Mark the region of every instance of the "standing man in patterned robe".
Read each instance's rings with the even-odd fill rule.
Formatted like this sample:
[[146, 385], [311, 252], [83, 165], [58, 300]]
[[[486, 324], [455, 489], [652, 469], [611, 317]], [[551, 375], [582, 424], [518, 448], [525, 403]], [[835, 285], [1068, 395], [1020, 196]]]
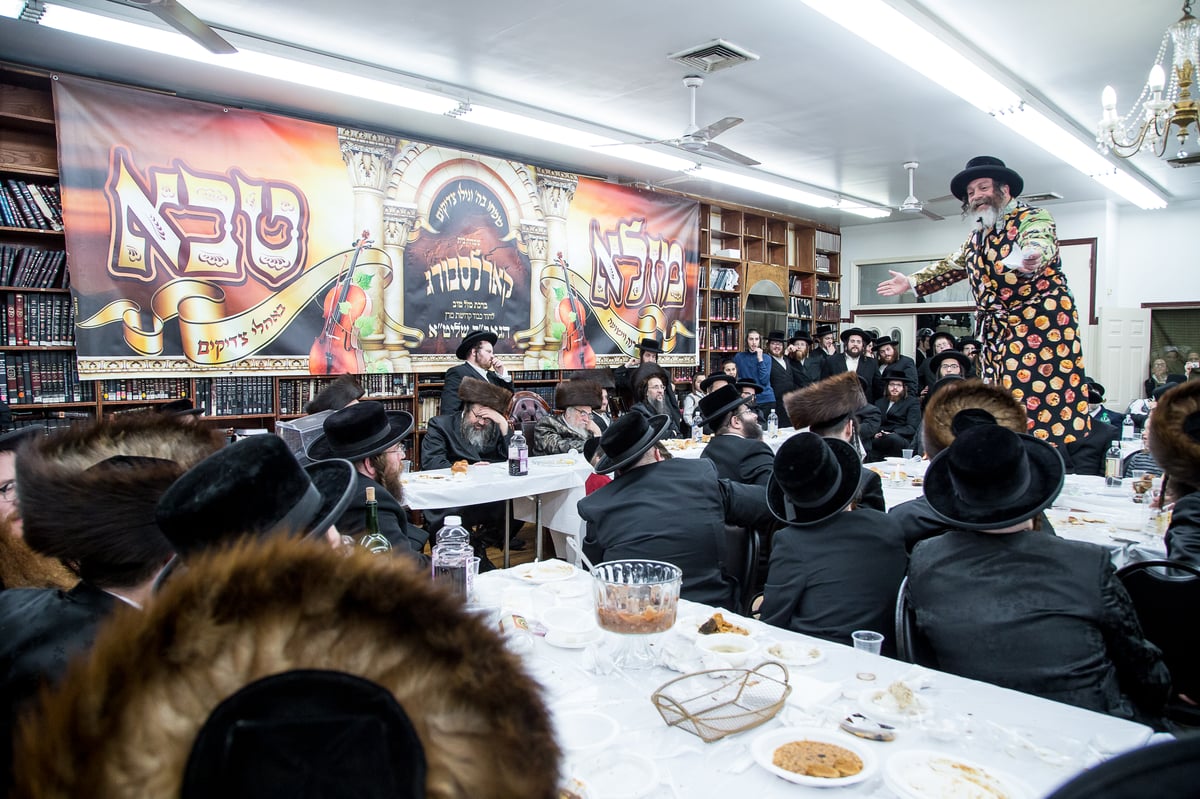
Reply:
[[984, 345], [979, 355], [982, 379], [1005, 386], [1026, 407], [1031, 435], [1061, 446], [1086, 437], [1091, 427], [1084, 381], [1084, 361], [1078, 331], [1078, 315], [1062, 269], [1055, 226], [1049, 213], [1016, 200], [1023, 189], [1023, 179], [996, 157], [977, 156], [951, 181], [951, 191], [977, 226], [967, 241], [953, 254], [909, 276], [896, 272], [878, 287], [879, 294], [890, 297], [911, 290], [921, 297], [968, 278], [978, 307], [977, 337]]

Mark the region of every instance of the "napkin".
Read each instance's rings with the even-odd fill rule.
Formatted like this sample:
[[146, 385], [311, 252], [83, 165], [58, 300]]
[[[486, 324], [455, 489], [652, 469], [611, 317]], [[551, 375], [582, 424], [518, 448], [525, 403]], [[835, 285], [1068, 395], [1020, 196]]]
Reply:
[[804, 709], [809, 709], [815, 706], [826, 704], [838, 697], [841, 691], [840, 683], [828, 682], [793, 673], [789, 673], [788, 683], [792, 690], [787, 700], [788, 704]]

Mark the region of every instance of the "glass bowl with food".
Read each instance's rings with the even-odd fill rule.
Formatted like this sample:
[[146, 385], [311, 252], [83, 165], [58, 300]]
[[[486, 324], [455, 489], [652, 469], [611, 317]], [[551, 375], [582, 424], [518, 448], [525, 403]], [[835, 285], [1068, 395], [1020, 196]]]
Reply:
[[621, 643], [614, 656], [615, 664], [623, 668], [647, 668], [654, 665], [654, 658], [649, 646], [650, 637], [670, 629], [675, 623], [682, 576], [680, 568], [665, 562], [646, 560], [618, 560], [597, 564], [592, 570], [598, 626], [621, 637]]

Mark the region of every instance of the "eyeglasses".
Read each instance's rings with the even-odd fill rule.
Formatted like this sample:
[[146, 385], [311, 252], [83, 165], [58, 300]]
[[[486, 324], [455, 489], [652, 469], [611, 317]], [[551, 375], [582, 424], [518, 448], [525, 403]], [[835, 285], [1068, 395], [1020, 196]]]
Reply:
[[474, 408], [471, 408], [467, 413], [467, 415], [479, 421], [486, 421], [489, 419], [485, 414]]
[[406, 445], [401, 443], [390, 449], [385, 451], [385, 454], [398, 454], [401, 459], [405, 458], [407, 454]]
[[7, 501], [15, 499], [16, 485], [14, 480], [8, 480], [1, 484], [0, 485], [0, 499]]
[[591, 413], [592, 413], [591, 408], [585, 407], [568, 407], [567, 410], [572, 411], [578, 415], [582, 417], [590, 417]]

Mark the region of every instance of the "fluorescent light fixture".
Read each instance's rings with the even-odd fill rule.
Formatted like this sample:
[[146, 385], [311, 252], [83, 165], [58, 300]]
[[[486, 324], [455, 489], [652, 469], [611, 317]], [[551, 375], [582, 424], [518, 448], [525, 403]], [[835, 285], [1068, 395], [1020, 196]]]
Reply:
[[212, 54], [190, 39], [178, 33], [66, 7], [47, 6], [46, 13], [39, 24], [62, 31], [232, 70], [381, 102], [403, 108], [435, 114], [443, 114], [458, 106], [458, 101], [449, 97], [411, 89], [387, 82], [300, 61], [248, 50], [241, 46], [236, 54]]
[[825, 208], [835, 206], [836, 200], [797, 188], [738, 173], [703, 166], [692, 172], [693, 176], [709, 181], [747, 190], [817, 208]]
[[991, 114], [1008, 127], [1136, 205], [1148, 209], [1166, 207], [1165, 197], [1127, 175], [1123, 181], [1100, 180], [1100, 175], [1113, 173], [1116, 167], [1095, 151], [1090, 141], [1085, 144], [1074, 131], [1068, 130], [1026, 104], [1020, 96], [952, 46], [882, 0], [803, 0], [807, 5], [979, 109]]
[[619, 145], [619, 140], [590, 133], [561, 125], [481, 105], [470, 103], [464, 113], [458, 114], [458, 118], [468, 122], [564, 145], [581, 148], [589, 148], [604, 145]]
[[835, 206], [838, 210], [868, 218], [875, 219], [888, 218], [892, 212], [890, 208], [871, 206], [853, 201], [843, 199], [838, 201]]
[[24, 8], [25, 4], [24, 0], [0, 0], [0, 16], [15, 19], [19, 17]]
[[620, 158], [645, 165], [673, 171], [686, 172], [697, 167], [696, 161], [663, 153], [641, 146], [630, 144], [624, 144], [604, 149], [605, 153]]

